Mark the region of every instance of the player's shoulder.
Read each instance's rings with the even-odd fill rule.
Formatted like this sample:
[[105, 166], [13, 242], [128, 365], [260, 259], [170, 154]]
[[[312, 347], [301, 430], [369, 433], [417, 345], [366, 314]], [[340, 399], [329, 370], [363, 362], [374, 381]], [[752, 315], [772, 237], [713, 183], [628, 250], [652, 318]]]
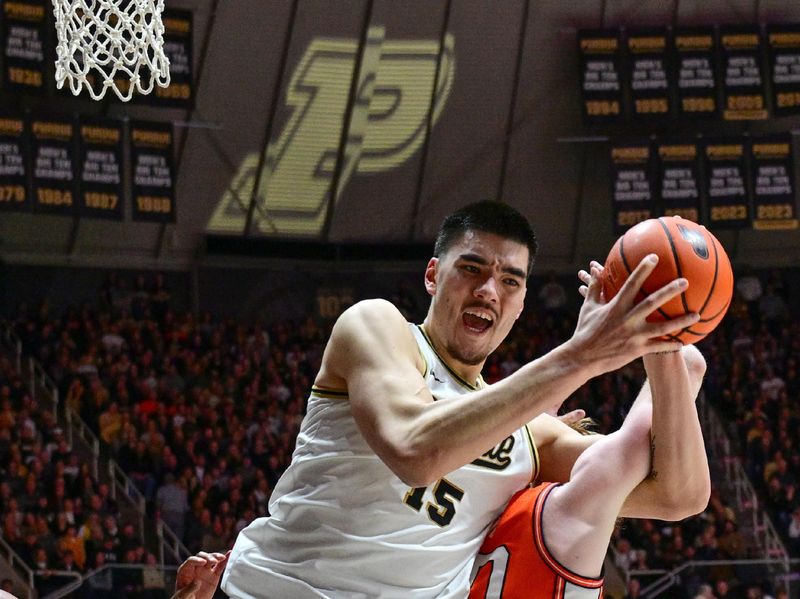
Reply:
[[389, 345], [395, 345], [399, 342], [403, 346], [413, 344], [413, 336], [409, 324], [398, 308], [388, 301], [381, 299], [367, 299], [359, 302], [350, 307], [341, 314], [333, 328], [331, 335], [331, 343], [337, 345], [354, 343], [359, 345], [375, 343], [380, 346]]
[[355, 364], [383, 364], [386, 360], [395, 361], [406, 355], [421, 371], [424, 367], [411, 328], [402, 313], [390, 302], [380, 299], [370, 299], [358, 302], [342, 313], [333, 328], [326, 355], [323, 359], [323, 365], [344, 378], [351, 371]]
[[354, 332], [361, 334], [368, 332], [386, 331], [390, 333], [397, 332], [402, 329], [408, 329], [408, 324], [405, 318], [396, 306], [387, 300], [381, 299], [366, 299], [358, 302], [343, 312], [338, 319], [332, 332], [332, 336], [345, 336]]

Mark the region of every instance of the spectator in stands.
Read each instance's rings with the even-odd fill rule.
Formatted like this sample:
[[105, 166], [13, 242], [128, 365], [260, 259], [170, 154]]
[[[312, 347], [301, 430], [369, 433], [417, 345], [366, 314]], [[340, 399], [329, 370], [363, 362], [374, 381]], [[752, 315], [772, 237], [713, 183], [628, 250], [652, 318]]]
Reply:
[[161, 518], [164, 522], [175, 534], [179, 539], [183, 540], [185, 527], [186, 516], [189, 509], [186, 482], [184, 478], [176, 480], [172, 473], [167, 473], [164, 478], [164, 484], [158, 491], [156, 495], [156, 504]]
[[112, 599], [114, 595], [113, 590], [113, 573], [111, 569], [106, 568], [105, 555], [103, 552], [96, 552], [92, 565], [92, 571], [97, 572], [86, 578], [87, 595], [87, 599]]
[[789, 536], [791, 550], [794, 555], [800, 555], [800, 503], [797, 504], [792, 513], [791, 521], [788, 528], [788, 538]]

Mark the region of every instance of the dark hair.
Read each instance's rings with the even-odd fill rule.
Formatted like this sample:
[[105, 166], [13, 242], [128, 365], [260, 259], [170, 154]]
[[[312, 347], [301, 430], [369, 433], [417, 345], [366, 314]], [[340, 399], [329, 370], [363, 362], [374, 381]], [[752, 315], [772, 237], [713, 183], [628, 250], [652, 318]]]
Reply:
[[531, 272], [538, 248], [538, 244], [534, 233], [526, 217], [510, 206], [501, 202], [485, 200], [466, 205], [445, 218], [439, 230], [435, 244], [434, 257], [441, 257], [469, 230], [495, 234], [501, 237], [518, 242], [528, 247], [529, 253], [527, 273]]

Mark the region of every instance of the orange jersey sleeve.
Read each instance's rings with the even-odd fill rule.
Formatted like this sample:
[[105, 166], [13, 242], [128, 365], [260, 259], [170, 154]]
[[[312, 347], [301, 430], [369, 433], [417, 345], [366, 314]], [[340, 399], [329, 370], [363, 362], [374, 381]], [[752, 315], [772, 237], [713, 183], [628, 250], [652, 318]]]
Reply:
[[603, 599], [603, 579], [592, 579], [579, 576], [564, 568], [548, 551], [542, 534], [541, 517], [548, 494], [557, 484], [545, 483], [536, 487], [522, 490], [513, 497], [482, 545], [474, 567], [469, 599]]

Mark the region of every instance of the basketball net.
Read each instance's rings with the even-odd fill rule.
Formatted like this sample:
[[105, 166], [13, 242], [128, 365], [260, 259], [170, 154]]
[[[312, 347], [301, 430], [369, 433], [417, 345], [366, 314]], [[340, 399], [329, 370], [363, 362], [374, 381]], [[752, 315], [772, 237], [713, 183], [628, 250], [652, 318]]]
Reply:
[[155, 84], [166, 88], [170, 83], [169, 61], [164, 52], [162, 13], [165, 0], [53, 0], [57, 37], [56, 82], [60, 90], [67, 80], [72, 93], [77, 96], [85, 86], [93, 99], [100, 100], [110, 87], [122, 101], [129, 101], [135, 91], [141, 94], [151, 93]]

